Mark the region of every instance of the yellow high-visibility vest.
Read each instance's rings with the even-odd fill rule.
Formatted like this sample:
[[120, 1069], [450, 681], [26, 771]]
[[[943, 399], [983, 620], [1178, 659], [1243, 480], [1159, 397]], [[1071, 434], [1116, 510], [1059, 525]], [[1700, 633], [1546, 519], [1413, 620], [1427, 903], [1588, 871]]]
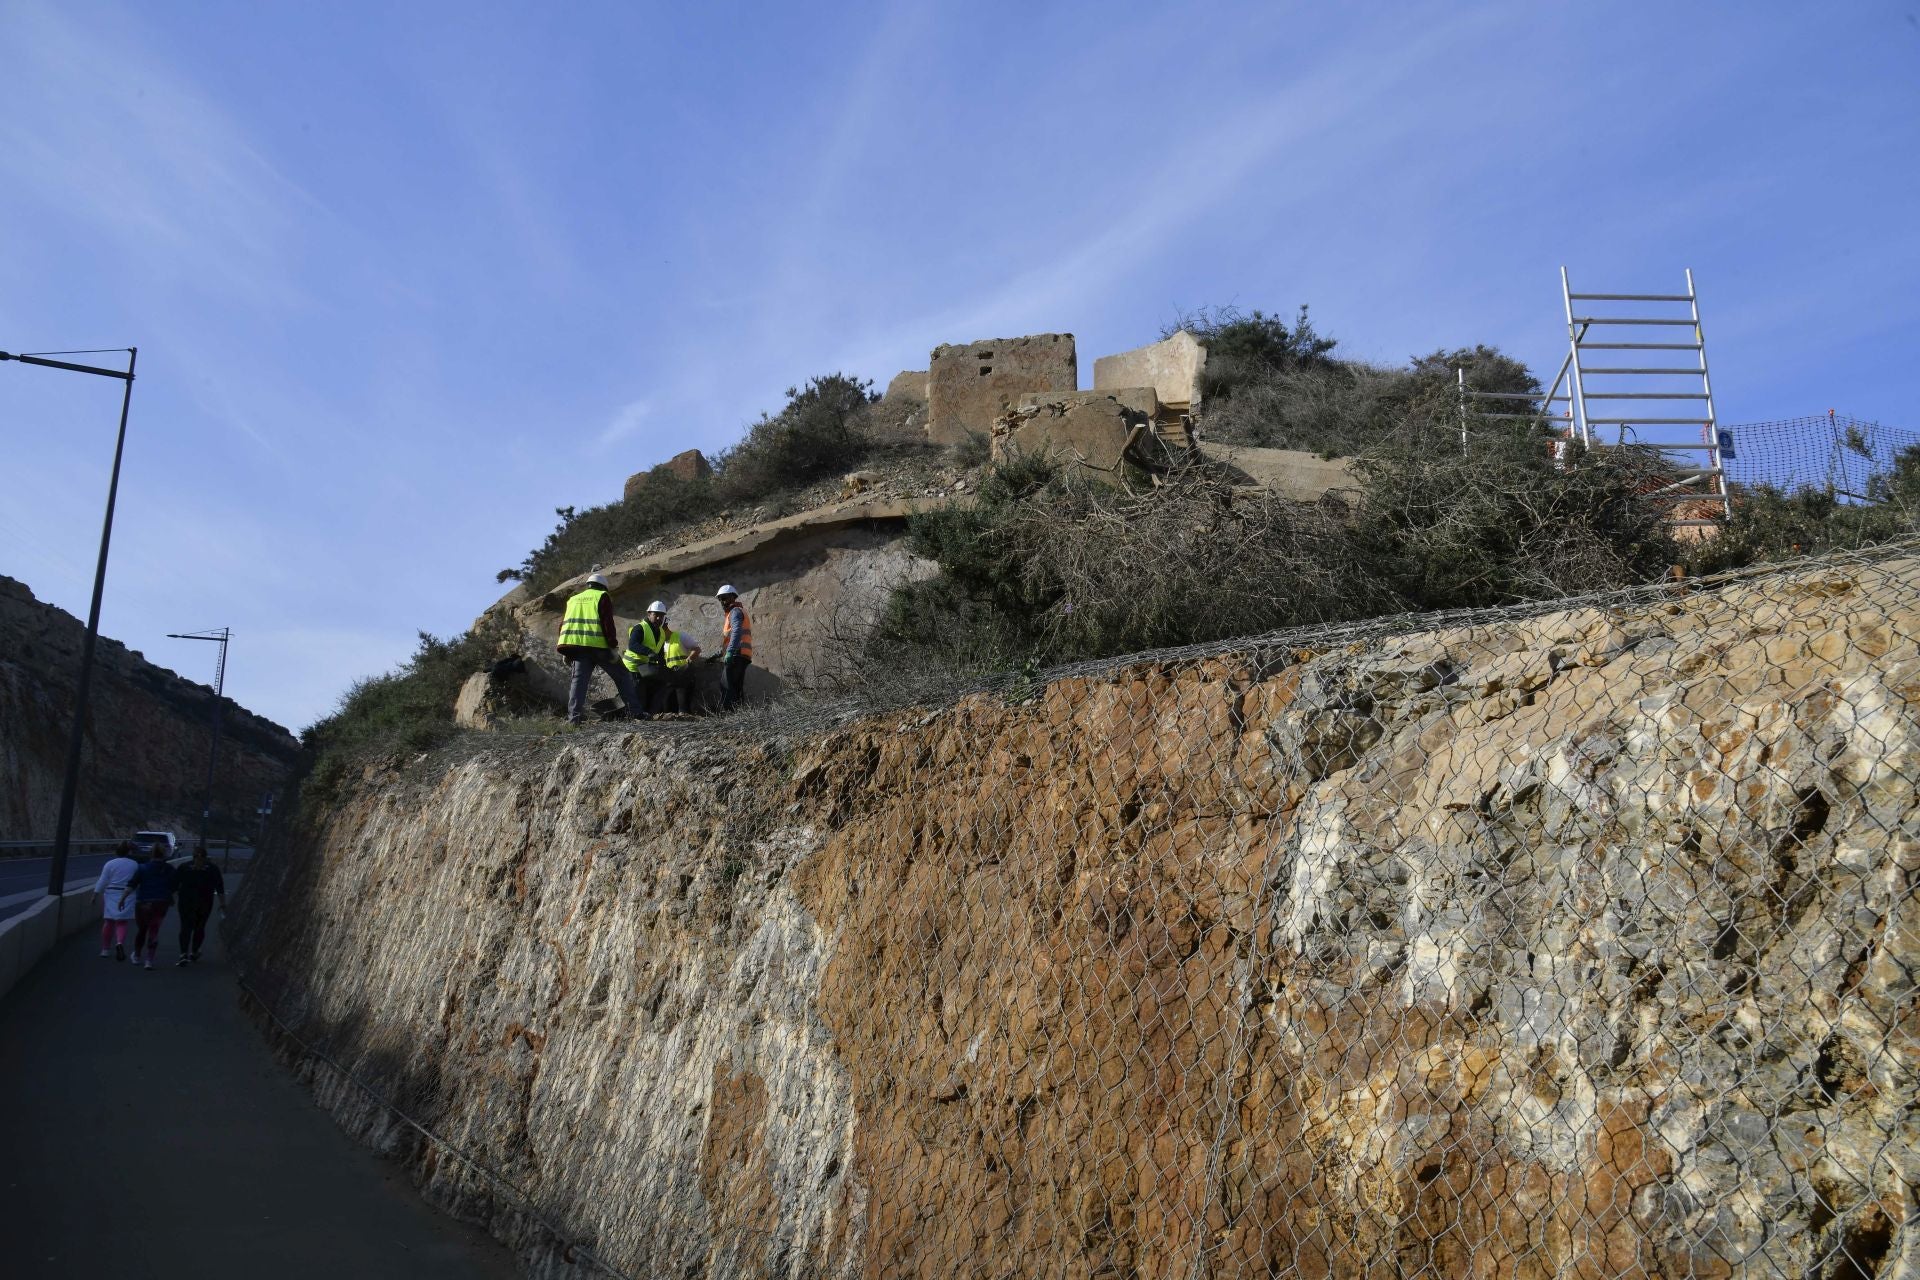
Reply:
[[657, 628], [645, 619], [630, 628], [626, 650], [622, 655], [622, 661], [629, 671], [639, 673], [643, 667], [651, 666], [672, 665], [665, 657], [666, 646], [678, 642], [678, 633], [664, 627]]
[[691, 662], [691, 655], [678, 632], [670, 632], [663, 651], [666, 665], [669, 670], [676, 670], [684, 668]]
[[558, 645], [605, 649], [609, 648], [601, 623], [599, 607], [606, 590], [596, 587], [588, 587], [569, 598], [559, 633]]

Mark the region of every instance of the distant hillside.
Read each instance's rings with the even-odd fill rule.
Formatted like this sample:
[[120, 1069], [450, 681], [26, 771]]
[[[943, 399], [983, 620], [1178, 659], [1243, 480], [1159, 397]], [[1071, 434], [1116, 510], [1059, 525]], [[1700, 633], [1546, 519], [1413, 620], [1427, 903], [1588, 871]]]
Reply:
[[[117, 641], [101, 637], [96, 652], [75, 828], [78, 837], [110, 836], [143, 827], [175, 830], [183, 838], [198, 829], [213, 691], [152, 664]], [[50, 837], [55, 830], [84, 626], [78, 619], [37, 599], [24, 584], [0, 574], [0, 840]], [[250, 828], [260, 795], [283, 785], [292, 772], [300, 747], [286, 729], [226, 700], [214, 829]]]

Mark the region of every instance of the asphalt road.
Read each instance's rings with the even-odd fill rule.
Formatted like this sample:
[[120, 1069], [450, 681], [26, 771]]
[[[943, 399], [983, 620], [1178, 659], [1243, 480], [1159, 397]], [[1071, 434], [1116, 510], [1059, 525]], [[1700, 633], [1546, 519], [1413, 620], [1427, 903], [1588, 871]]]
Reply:
[[166, 934], [161, 967], [152, 971], [97, 958], [98, 934], [86, 929], [60, 945], [0, 1003], [0, 1275], [10, 1277], [138, 1277], [150, 1280], [401, 1278], [510, 1277], [517, 1273], [509, 1254], [478, 1230], [455, 1221], [422, 1202], [403, 1173], [352, 1141], [298, 1087], [242, 1012], [217, 939], [200, 965], [176, 969], [173, 934]]

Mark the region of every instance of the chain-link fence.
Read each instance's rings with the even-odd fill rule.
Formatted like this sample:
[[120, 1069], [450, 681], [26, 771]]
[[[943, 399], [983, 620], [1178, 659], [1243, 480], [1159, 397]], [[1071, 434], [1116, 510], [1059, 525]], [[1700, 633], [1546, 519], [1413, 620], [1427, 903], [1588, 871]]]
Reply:
[[1820, 561], [1509, 610], [1389, 618], [1005, 678], [908, 710], [792, 709], [738, 722], [597, 730], [555, 741], [476, 738], [429, 770], [368, 786], [253, 885], [241, 948], [248, 982], [309, 1052], [323, 1100], [407, 1157], [438, 1198], [517, 1241], [541, 1272], [591, 1265], [628, 1276], [1339, 1277], [1915, 1277], [1920, 1269], [1920, 546], [1909, 542]]

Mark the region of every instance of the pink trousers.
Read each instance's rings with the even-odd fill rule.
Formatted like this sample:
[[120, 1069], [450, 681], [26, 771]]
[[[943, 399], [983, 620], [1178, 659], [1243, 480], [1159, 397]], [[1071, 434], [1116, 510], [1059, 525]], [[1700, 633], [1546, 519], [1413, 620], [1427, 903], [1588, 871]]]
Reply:
[[115, 945], [125, 945], [128, 934], [129, 921], [123, 920], [103, 919], [101, 930], [101, 944], [103, 951]]

